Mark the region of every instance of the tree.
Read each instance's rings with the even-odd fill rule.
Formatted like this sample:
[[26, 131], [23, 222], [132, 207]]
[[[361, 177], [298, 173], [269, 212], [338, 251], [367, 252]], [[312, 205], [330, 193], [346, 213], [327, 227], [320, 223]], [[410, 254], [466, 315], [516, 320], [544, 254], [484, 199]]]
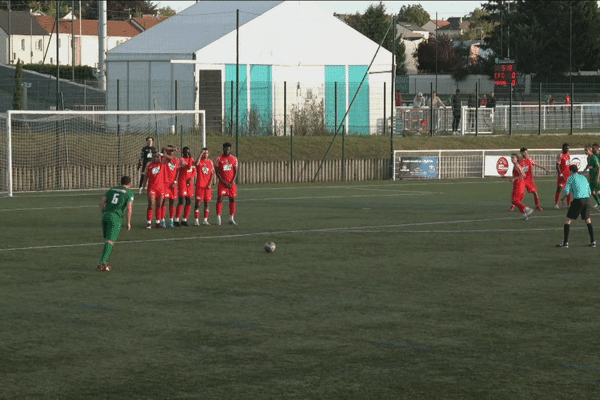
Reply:
[[23, 100], [24, 102], [23, 93], [22, 81], [23, 71], [23, 64], [20, 59], [19, 59], [16, 65], [15, 72], [15, 91], [13, 97], [12, 108], [15, 110], [19, 110], [23, 109]]
[[434, 35], [430, 36], [428, 40], [420, 43], [413, 55], [417, 62], [417, 68], [419, 71], [433, 73], [453, 73], [459, 69], [463, 69], [465, 67], [460, 55], [455, 48], [449, 36], [445, 34], [439, 34], [437, 40]]
[[477, 8], [469, 14], [468, 19], [470, 23], [468, 30], [462, 34], [459, 38], [461, 40], [467, 40], [482, 39], [486, 36], [493, 31], [496, 24], [490, 21], [490, 13], [487, 11], [480, 8]]
[[393, 36], [392, 17], [386, 14], [385, 6], [381, 2], [377, 5], [370, 4], [363, 15], [359, 14], [347, 15], [344, 19], [347, 24], [377, 43], [383, 43], [382, 46], [389, 51], [393, 52], [394, 44], [396, 49], [396, 74], [401, 75], [406, 74], [405, 53], [405, 47], [401, 40], [401, 37], [397, 37], [394, 41]]
[[[157, 6], [148, 0], [137, 1], [115, 0], [107, 2], [107, 18], [110, 20], [128, 20], [130, 16], [136, 17], [140, 17], [145, 14], [157, 15]], [[96, 1], [88, 1], [83, 9], [82, 18], [97, 20], [99, 11], [98, 2]]]
[[412, 23], [420, 27], [424, 25], [431, 20], [430, 14], [423, 9], [422, 5], [417, 4], [415, 5], [402, 6], [399, 12], [398, 17], [398, 21], [408, 22]]
[[163, 7], [158, 9], [157, 12], [159, 14], [162, 16], [166, 17], [170, 17], [176, 15], [176, 11], [171, 8], [172, 7], [166, 6], [168, 7]]
[[490, 14], [489, 20], [498, 24], [486, 39], [486, 47], [491, 48], [497, 57], [515, 59], [519, 72], [536, 74], [540, 77], [550, 78], [562, 75], [570, 70], [597, 70], [600, 66], [600, 13], [597, 2], [583, 1], [554, 1], [550, 3], [539, 0], [523, 0], [513, 3], [505, 3], [500, 0], [492, 0], [483, 6]]

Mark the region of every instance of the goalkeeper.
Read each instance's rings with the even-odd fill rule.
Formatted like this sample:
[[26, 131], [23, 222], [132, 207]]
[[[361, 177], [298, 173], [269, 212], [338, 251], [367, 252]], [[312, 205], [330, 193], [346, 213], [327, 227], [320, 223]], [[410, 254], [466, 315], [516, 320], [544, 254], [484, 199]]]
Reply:
[[98, 267], [99, 271], [110, 271], [111, 267], [107, 263], [122, 226], [124, 213], [127, 208], [127, 231], [131, 230], [131, 225], [132, 207], [134, 199], [134, 193], [130, 190], [131, 184], [131, 179], [128, 175], [121, 178], [121, 185], [110, 188], [102, 198], [100, 206], [102, 215], [102, 227], [104, 239], [106, 240]]
[[138, 170], [141, 170], [141, 176], [139, 186], [139, 192], [141, 195], [142, 191], [145, 177], [145, 173], [147, 164], [151, 162], [153, 158], [154, 154], [158, 152], [154, 145], [154, 139], [151, 137], [146, 137], [146, 146], [142, 148], [140, 156], [137, 167]]

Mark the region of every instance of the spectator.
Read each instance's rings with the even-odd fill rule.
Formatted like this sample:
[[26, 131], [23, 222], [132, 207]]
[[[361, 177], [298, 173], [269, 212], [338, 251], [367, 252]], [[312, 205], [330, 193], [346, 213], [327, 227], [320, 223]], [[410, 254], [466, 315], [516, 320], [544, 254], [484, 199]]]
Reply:
[[440, 108], [446, 109], [446, 107], [441, 99], [437, 96], [437, 92], [433, 92], [430, 100], [428, 104], [433, 110], [433, 121], [436, 121], [435, 125], [431, 127], [436, 134], [439, 129], [441, 124], [441, 118], [442, 116], [440, 112]]
[[425, 106], [425, 99], [423, 96], [422, 92], [419, 92], [415, 97], [413, 101], [413, 108], [421, 108]]
[[459, 127], [461, 116], [462, 108], [460, 96], [460, 90], [456, 88], [456, 92], [454, 96], [453, 95], [451, 100], [452, 108], [452, 112], [453, 116], [452, 127], [453, 135], [459, 135]]

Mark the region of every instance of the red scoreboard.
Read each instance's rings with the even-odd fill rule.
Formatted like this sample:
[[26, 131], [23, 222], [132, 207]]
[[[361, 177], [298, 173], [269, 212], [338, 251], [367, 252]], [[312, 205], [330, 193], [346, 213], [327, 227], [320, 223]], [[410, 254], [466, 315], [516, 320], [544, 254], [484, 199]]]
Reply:
[[495, 65], [494, 70], [494, 80], [495, 86], [516, 86], [517, 82], [517, 74], [516, 65], [514, 61], [510, 62], [505, 62], [505, 60], [499, 60], [499, 62]]

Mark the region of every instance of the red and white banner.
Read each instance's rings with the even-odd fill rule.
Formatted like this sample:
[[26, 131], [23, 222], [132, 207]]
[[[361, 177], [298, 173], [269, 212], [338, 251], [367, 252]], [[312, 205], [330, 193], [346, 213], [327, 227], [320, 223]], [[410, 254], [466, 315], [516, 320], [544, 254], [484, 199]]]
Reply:
[[[485, 176], [494, 176], [498, 177], [511, 176], [512, 174], [513, 164], [511, 160], [510, 153], [506, 155], [485, 155]], [[580, 172], [584, 170], [587, 166], [587, 156], [583, 154], [571, 154], [571, 164], [574, 164], [578, 166]]]

